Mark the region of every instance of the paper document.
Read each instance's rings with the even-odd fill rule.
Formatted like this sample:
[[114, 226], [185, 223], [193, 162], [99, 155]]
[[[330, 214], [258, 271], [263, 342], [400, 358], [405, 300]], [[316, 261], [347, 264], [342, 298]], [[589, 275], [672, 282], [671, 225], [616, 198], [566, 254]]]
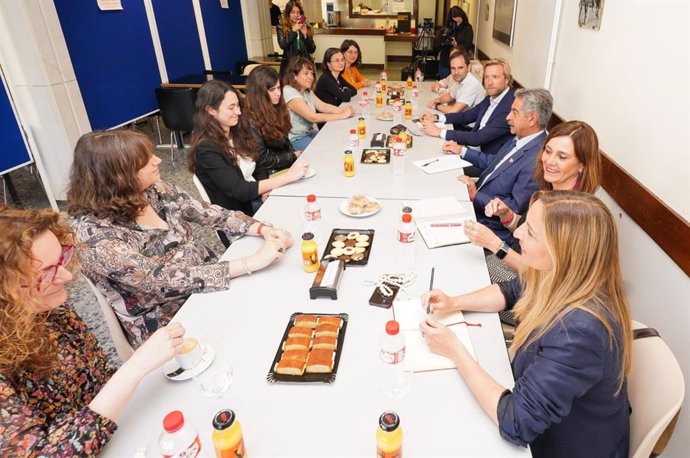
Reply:
[[451, 154], [446, 154], [433, 158], [429, 158], [421, 160], [413, 161], [414, 165], [426, 173], [431, 174], [439, 173], [471, 166], [473, 164], [463, 159], [461, 159], [459, 155]]
[[424, 240], [428, 248], [433, 248], [468, 243], [470, 242], [464, 232], [463, 225], [468, 219], [474, 219], [454, 197], [448, 196], [443, 198], [424, 199], [416, 201], [405, 201], [404, 205], [411, 207], [413, 216], [416, 222], [418, 231]]
[[[405, 361], [406, 368], [416, 372], [443, 369], [451, 369], [456, 367], [450, 359], [431, 352], [419, 330], [419, 324], [426, 319], [426, 314], [419, 299], [415, 300], [395, 300], [393, 306], [395, 318], [398, 322], [404, 337], [406, 350]], [[476, 360], [467, 326], [463, 324], [456, 324], [449, 327], [461, 341], [472, 357]], [[434, 317], [441, 323], [447, 325], [464, 321], [463, 312], [459, 311]]]

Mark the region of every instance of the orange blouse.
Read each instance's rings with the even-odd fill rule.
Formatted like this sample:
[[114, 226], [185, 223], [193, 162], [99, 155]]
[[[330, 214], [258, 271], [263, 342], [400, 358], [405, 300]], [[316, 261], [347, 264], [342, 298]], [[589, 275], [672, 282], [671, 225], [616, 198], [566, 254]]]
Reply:
[[342, 76], [346, 81], [357, 89], [362, 88], [365, 84], [366, 78], [363, 77], [356, 67], [352, 66], [350, 68], [343, 71]]

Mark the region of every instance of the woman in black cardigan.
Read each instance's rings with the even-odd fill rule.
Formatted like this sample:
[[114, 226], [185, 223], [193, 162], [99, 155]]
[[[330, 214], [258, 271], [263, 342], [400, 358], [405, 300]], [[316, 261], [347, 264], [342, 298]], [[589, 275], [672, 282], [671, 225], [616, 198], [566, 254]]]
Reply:
[[322, 66], [323, 74], [319, 79], [316, 86], [315, 93], [318, 98], [327, 103], [338, 107], [342, 102], [349, 102], [351, 98], [357, 94], [357, 89], [345, 80], [342, 75], [345, 68], [345, 60], [342, 51], [338, 48], [328, 48], [325, 53]]
[[288, 137], [292, 126], [288, 109], [283, 97], [278, 73], [270, 66], [259, 66], [252, 71], [246, 81], [244, 116], [241, 117], [241, 121], [251, 133], [259, 151], [257, 170], [254, 175], [255, 179], [263, 179], [275, 172], [290, 167], [300, 155], [302, 151], [295, 151]]
[[197, 94], [191, 150], [188, 161], [188, 169], [197, 176], [206, 189], [212, 203], [220, 205], [228, 209], [241, 211], [252, 216], [271, 190], [302, 178], [310, 166], [304, 161], [293, 165], [288, 172], [279, 176], [256, 181], [253, 176], [257, 166], [256, 160], [258, 155], [250, 134], [238, 125], [241, 112], [238, 93], [233, 87], [219, 80], [213, 80], [204, 84]]
[[285, 6], [284, 13], [280, 20], [280, 24], [276, 28], [277, 40], [280, 47], [283, 51], [280, 68], [280, 75], [283, 76], [291, 59], [295, 57], [305, 57], [311, 59], [311, 54], [315, 52], [316, 46], [313, 38], [314, 34], [312, 28], [307, 22], [304, 15], [304, 11], [299, 1], [288, 1]]

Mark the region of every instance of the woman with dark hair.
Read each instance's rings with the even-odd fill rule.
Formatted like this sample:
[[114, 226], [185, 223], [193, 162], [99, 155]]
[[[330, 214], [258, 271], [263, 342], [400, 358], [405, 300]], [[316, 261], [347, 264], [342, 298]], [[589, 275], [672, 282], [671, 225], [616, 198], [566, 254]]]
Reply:
[[48, 210], [28, 210], [0, 208], [0, 333], [3, 341], [0, 350], [0, 451], [2, 456], [97, 456], [116, 431], [118, 418], [145, 375], [161, 366], [182, 349], [183, 326], [173, 323], [156, 331], [118, 370], [111, 366], [93, 334], [67, 301], [65, 285], [73, 279], [71, 260], [76, 247], [74, 233], [58, 213]]
[[[545, 140], [542, 151], [537, 157], [534, 175], [542, 190], [574, 190], [593, 194], [598, 189], [601, 179], [601, 157], [598, 146], [598, 138], [592, 127], [581, 121], [569, 121], [554, 126]], [[518, 270], [521, 264], [520, 245], [516, 240], [510, 247], [488, 228], [480, 223], [476, 223], [465, 228], [465, 233], [473, 244], [480, 246], [494, 253], [499, 253], [503, 261], [514, 270]], [[485, 215], [498, 217], [506, 228], [512, 232], [525, 221], [525, 215], [518, 215], [499, 198], [493, 198], [486, 206]]]
[[472, 53], [474, 48], [473, 41], [473, 29], [466, 14], [462, 8], [456, 5], [450, 8], [448, 15], [449, 17], [446, 27], [442, 28], [439, 37], [439, 80], [447, 77], [450, 73], [450, 53], [452, 48], [458, 46], [464, 49], [468, 54]]
[[492, 378], [471, 356], [452, 330], [431, 318], [419, 325], [430, 351], [450, 359], [489, 418], [497, 425], [500, 436], [512, 444], [529, 447], [535, 458], [569, 456], [623, 458], [628, 456], [630, 433], [630, 405], [627, 392], [627, 378], [631, 365], [632, 335], [630, 311], [621, 272], [616, 224], [612, 214], [603, 202], [590, 194], [572, 191], [539, 191], [533, 195], [526, 223], [518, 228], [516, 235], [522, 247], [524, 267], [517, 280], [451, 298], [437, 289], [422, 295], [422, 304], [427, 305], [435, 316], [458, 310], [494, 313], [511, 307], [519, 321], [510, 350], [515, 383], [511, 391]]
[[316, 46], [313, 38], [314, 34], [312, 28], [305, 19], [303, 7], [299, 1], [288, 1], [285, 6], [279, 25], [276, 29], [278, 43], [283, 52], [280, 67], [280, 73], [281, 77], [284, 75], [290, 60], [296, 57], [302, 57], [309, 58], [316, 51]]
[[[194, 128], [192, 134], [192, 143], [188, 160], [188, 170], [195, 174], [204, 186], [212, 202], [230, 210], [238, 210], [248, 215], [253, 215], [271, 190], [300, 179], [304, 176], [310, 165], [306, 162], [295, 163], [286, 174], [257, 181], [253, 176], [257, 167], [258, 154], [250, 132], [246, 123], [238, 124], [241, 113], [238, 92], [231, 86], [219, 80], [213, 80], [204, 84], [198, 91], [195, 103]], [[260, 176], [267, 176], [266, 171], [260, 170], [256, 172]]]
[[[68, 209], [80, 248], [78, 254], [83, 272], [105, 296], [116, 313], [131, 345], [138, 347], [157, 329], [167, 324], [191, 294], [223, 290], [230, 287], [232, 278], [262, 269], [281, 258], [292, 242], [289, 232], [270, 227], [240, 212], [197, 201], [176, 185], [161, 181], [158, 165], [162, 162], [154, 153], [155, 147], [147, 136], [139, 132], [115, 130], [89, 133], [82, 136], [76, 145], [67, 196], [69, 203]], [[221, 231], [232, 241], [246, 235], [264, 237], [263, 245], [252, 255], [228, 261], [219, 261], [215, 253], [194, 236], [190, 222]]]
[[240, 123], [249, 123], [248, 127], [259, 150], [257, 170], [266, 171], [262, 174], [255, 172], [254, 177], [258, 179], [263, 179], [277, 171], [290, 167], [300, 155], [302, 151], [296, 151], [289, 140], [288, 135], [292, 127], [288, 108], [282, 96], [282, 91], [278, 73], [272, 67], [262, 65], [254, 69], [247, 78], [244, 103], [245, 104], [244, 115], [240, 119]]
[[342, 73], [345, 67], [345, 60], [343, 54], [339, 48], [329, 48], [325, 51], [322, 66], [323, 74], [318, 80], [315, 91], [315, 95], [324, 102], [335, 106], [339, 106], [344, 102], [349, 102], [351, 98], [357, 94], [357, 89], [351, 85], [342, 77]]
[[367, 79], [359, 72], [358, 67], [362, 62], [362, 55], [361, 50], [358, 44], [355, 40], [347, 39], [343, 41], [340, 47], [345, 59], [345, 68], [341, 76], [351, 85], [357, 89], [370, 86], [371, 82]]

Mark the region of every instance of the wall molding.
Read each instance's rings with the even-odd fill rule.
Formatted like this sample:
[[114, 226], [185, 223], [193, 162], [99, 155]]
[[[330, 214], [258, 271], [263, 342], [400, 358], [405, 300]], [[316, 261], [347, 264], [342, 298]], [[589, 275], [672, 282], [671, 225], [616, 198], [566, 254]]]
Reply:
[[[683, 270], [686, 275], [690, 276], [690, 223], [668, 206], [657, 196], [619, 165], [604, 152], [600, 150], [602, 157], [602, 187], [647, 235]], [[554, 112], [548, 126], [549, 130], [565, 120]], [[478, 49], [477, 54], [480, 60], [489, 60], [488, 56]], [[524, 87], [514, 79], [513, 85], [516, 89]]]

